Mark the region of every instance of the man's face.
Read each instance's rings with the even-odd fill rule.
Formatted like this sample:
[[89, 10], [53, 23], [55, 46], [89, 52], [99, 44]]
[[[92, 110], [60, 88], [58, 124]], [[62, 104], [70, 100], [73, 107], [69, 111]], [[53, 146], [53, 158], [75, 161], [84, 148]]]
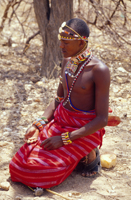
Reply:
[[80, 46], [81, 48], [80, 43], [80, 41], [74, 40], [65, 40], [61, 39], [60, 43], [60, 47], [62, 50], [63, 56], [66, 58], [75, 56], [81, 49]]
[[[76, 54], [80, 52], [82, 47], [81, 40], [66, 40], [63, 38], [61, 38], [60, 43], [60, 47], [62, 50], [63, 56], [66, 58], [75, 56]], [[67, 37], [69, 38], [73, 38], [73, 36], [71, 36], [65, 33], [61, 33], [60, 35], [67, 38]], [[72, 32], [74, 34], [73, 32], [68, 29], [66, 29], [69, 33], [69, 31]]]

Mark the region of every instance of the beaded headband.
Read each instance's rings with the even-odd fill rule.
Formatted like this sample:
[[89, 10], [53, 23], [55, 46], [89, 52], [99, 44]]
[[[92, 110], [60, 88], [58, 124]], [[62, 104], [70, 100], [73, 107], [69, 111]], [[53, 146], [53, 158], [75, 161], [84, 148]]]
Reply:
[[[61, 39], [66, 40], [81, 40], [88, 41], [88, 38], [86, 36], [82, 36], [80, 35], [73, 29], [67, 25], [66, 26], [66, 22], [63, 22], [60, 28], [59, 29], [58, 39], [61, 40]], [[77, 34], [73, 34], [67, 31], [63, 30], [64, 27], [66, 27], [76, 33]], [[72, 36], [74, 37], [69, 37], [61, 36], [60, 33], [64, 33], [69, 35]]]

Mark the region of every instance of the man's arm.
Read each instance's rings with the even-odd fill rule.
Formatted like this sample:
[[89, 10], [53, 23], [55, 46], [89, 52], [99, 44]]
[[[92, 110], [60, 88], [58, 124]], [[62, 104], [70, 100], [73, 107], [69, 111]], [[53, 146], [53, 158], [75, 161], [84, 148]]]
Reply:
[[72, 141], [81, 137], [83, 137], [91, 134], [102, 128], [107, 125], [108, 119], [108, 109], [109, 95], [110, 77], [109, 69], [104, 64], [99, 62], [93, 69], [93, 80], [95, 84], [95, 106], [96, 118], [84, 126], [77, 130], [71, 132], [70, 134], [70, 138]]

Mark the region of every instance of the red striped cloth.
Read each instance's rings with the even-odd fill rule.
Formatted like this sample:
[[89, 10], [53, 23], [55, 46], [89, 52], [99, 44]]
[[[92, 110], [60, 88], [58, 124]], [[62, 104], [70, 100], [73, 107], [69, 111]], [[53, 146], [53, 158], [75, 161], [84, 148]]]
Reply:
[[82, 113], [72, 112], [66, 109], [60, 104], [56, 110], [54, 114], [54, 119], [49, 123], [46, 126], [40, 133], [37, 142], [32, 144], [25, 144], [20, 148], [11, 161], [9, 167], [12, 181], [18, 182], [22, 182], [22, 183], [31, 187], [49, 188], [57, 185], [64, 181], [71, 173], [75, 168], [80, 160], [86, 155], [90, 153], [93, 149], [102, 144], [102, 137], [106, 130], [102, 129], [93, 134], [76, 140], [71, 144], [64, 146], [60, 147], [59, 149], [47, 151], [42, 148], [44, 147], [40, 147], [40, 143], [44, 140], [49, 137], [55, 136], [67, 131], [72, 131], [77, 129], [90, 122], [95, 117], [95, 113]]

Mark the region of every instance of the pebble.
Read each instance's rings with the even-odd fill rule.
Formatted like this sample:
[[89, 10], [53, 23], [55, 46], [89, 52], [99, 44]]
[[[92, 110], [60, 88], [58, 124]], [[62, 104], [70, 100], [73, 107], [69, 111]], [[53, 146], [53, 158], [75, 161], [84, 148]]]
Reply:
[[81, 197], [81, 194], [78, 192], [71, 192], [73, 193], [69, 193], [68, 196], [70, 197], [74, 196]]
[[7, 141], [0, 141], [0, 147], [1, 147], [5, 146], [9, 144]]
[[81, 199], [77, 199], [80, 200], [85, 200], [83, 199], [79, 198]]
[[22, 87], [23, 87], [23, 83], [22, 82], [19, 82], [18, 81], [17, 86]]
[[0, 188], [7, 191], [9, 190], [10, 184], [9, 182], [3, 182], [1, 183], [0, 184]]
[[4, 110], [3, 115], [3, 116], [7, 114], [6, 113]]
[[118, 83], [123, 83], [123, 79], [118, 76], [116, 78]]
[[38, 77], [32, 77], [30, 78], [33, 83], [35, 83], [39, 82], [40, 78]]
[[[39, 200], [41, 199], [38, 197], [34, 197], [33, 200]], [[41, 200], [46, 200], [47, 198], [46, 197], [42, 197], [42, 199]]]
[[11, 128], [5, 127], [4, 130], [5, 131], [11, 132], [13, 130]]
[[124, 73], [126, 72], [127, 74], [127, 71], [122, 67], [118, 67], [117, 70]]
[[27, 100], [27, 104], [32, 104], [33, 100], [32, 102], [32, 99], [28, 99], [30, 100]]
[[44, 83], [48, 82], [48, 79], [45, 77], [44, 77], [40, 80]]
[[38, 81], [36, 84], [39, 86], [43, 86], [45, 84], [42, 84], [46, 82], [44, 81]]
[[14, 44], [13, 42], [12, 47], [17, 47], [17, 44]]
[[6, 137], [10, 135], [10, 133], [6, 131], [7, 132], [3, 132], [3, 136], [7, 136]]
[[72, 193], [69, 193], [68, 196], [71, 197], [72, 197]]
[[23, 197], [21, 196], [17, 196], [16, 195], [15, 200], [22, 200]]

